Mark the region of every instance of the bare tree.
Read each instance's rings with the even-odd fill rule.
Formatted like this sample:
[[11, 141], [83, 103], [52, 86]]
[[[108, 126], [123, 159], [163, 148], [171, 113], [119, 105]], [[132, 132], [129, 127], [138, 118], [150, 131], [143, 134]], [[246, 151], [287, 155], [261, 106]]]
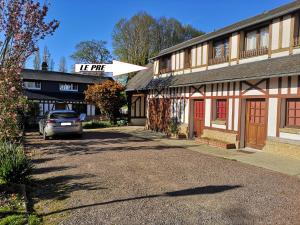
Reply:
[[53, 59], [52, 58], [50, 62], [49, 69], [50, 71], [54, 71], [54, 69], [55, 63]]
[[116, 24], [113, 33], [113, 41], [114, 53], [118, 56], [119, 60], [139, 65], [145, 65], [148, 59], [151, 55], [151, 45], [153, 37], [152, 35], [155, 31], [156, 27], [156, 22], [154, 18], [146, 13], [142, 12], [132, 17], [130, 20], [122, 19]]
[[40, 70], [41, 66], [41, 60], [39, 48], [35, 53], [34, 57], [33, 66], [35, 70]]
[[142, 12], [135, 15], [128, 20], [123, 18], [115, 25], [113, 32], [113, 43], [114, 53], [118, 58], [120, 60], [135, 64], [142, 65], [147, 64], [149, 58], [155, 55], [161, 50], [169, 47], [192, 38], [203, 34], [203, 32], [197, 30], [190, 25], [183, 25], [177, 20], [173, 18], [168, 19], [164, 17], [157, 19], [154, 18], [150, 15], [144, 12]]
[[44, 47], [43, 56], [43, 62], [46, 62], [48, 66], [50, 65], [51, 57], [50, 51], [49, 50], [47, 46]]
[[79, 43], [75, 46], [76, 50], [71, 56], [72, 59], [77, 63], [108, 63], [111, 61], [112, 57], [109, 51], [106, 47], [106, 42], [101, 40], [97, 41], [98, 40], [92, 40], [90, 41], [83, 41]]
[[62, 72], [67, 72], [66, 58], [65, 57], [61, 57], [59, 67], [59, 71]]

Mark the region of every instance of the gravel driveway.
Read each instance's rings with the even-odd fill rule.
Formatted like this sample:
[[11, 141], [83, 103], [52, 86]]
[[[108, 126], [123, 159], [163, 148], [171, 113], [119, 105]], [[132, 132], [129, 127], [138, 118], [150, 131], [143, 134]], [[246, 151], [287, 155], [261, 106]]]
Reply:
[[148, 224], [226, 224], [230, 225], [257, 224], [273, 224], [300, 224], [300, 180], [296, 178], [233, 161], [209, 156], [182, 148], [176, 148], [168, 146], [156, 141], [134, 136], [125, 128], [96, 130], [85, 133], [82, 140], [70, 139], [66, 140], [60, 139], [45, 141], [34, 133], [27, 135], [28, 146], [33, 153], [36, 167], [34, 176], [38, 181], [31, 196], [36, 201], [35, 210], [44, 217], [45, 224]]

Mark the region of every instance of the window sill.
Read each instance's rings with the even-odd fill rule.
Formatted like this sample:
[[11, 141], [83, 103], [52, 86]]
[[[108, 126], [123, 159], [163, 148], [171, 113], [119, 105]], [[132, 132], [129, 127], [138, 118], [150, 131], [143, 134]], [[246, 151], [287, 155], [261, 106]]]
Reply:
[[221, 120], [217, 119], [213, 121], [212, 120], [212, 124], [221, 125], [226, 125], [226, 121], [225, 120]]
[[60, 90], [60, 92], [78, 92], [78, 90]]
[[300, 134], [300, 128], [295, 128], [283, 127], [285, 128], [280, 128], [279, 131], [284, 133], [299, 134]]
[[23, 89], [30, 90], [41, 90], [41, 88], [25, 88]]

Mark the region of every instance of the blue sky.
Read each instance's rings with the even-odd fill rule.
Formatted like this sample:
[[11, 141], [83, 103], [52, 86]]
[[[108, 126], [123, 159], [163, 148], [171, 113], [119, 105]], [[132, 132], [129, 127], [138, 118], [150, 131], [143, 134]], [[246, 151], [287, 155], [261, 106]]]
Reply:
[[[94, 39], [107, 41], [107, 47], [112, 51], [112, 41], [111, 37], [114, 26], [121, 18], [129, 18], [138, 12], [143, 11], [147, 12], [155, 17], [173, 17], [185, 24], [190, 24], [199, 29], [208, 32], [221, 28], [243, 19], [247, 18], [292, 1], [292, 0], [219, 0], [145, 0], [112, 0], [108, 1], [96, 0], [48, 0], [50, 4], [48, 19], [54, 18], [60, 21], [60, 26], [53, 36], [47, 38], [39, 43], [41, 52], [46, 44], [55, 62], [55, 70], [57, 69], [61, 56], [66, 56], [69, 71], [73, 63], [69, 56], [74, 52], [76, 44], [81, 41]], [[26, 67], [32, 68], [32, 59], [29, 59]]]

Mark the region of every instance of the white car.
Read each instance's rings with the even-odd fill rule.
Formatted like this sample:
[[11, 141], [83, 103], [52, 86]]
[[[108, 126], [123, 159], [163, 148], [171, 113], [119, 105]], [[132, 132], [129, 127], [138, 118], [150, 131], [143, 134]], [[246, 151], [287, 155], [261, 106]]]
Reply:
[[46, 140], [53, 136], [58, 135], [62, 135], [75, 134], [79, 137], [81, 137], [83, 132], [82, 125], [82, 121], [84, 120], [85, 114], [83, 114], [79, 116], [76, 112], [69, 110], [54, 110], [46, 113], [45, 114], [43, 118], [39, 121], [39, 133], [42, 134], [44, 139]]

